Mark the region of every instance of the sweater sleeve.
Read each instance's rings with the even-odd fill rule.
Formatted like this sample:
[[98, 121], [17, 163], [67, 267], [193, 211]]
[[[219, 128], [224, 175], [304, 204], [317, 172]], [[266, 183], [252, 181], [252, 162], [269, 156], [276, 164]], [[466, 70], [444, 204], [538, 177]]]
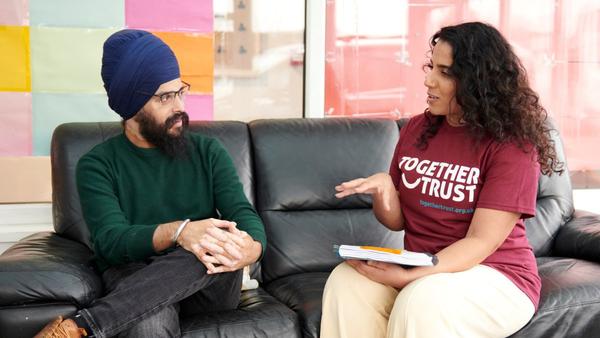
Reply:
[[212, 139], [209, 145], [209, 153], [213, 176], [214, 198], [216, 203], [216, 207], [223, 219], [236, 222], [239, 229], [246, 231], [252, 238], [262, 244], [262, 251], [264, 255], [266, 247], [266, 235], [263, 223], [243, 192], [243, 188], [231, 158], [225, 149], [216, 139]]
[[110, 164], [101, 156], [88, 153], [79, 160], [76, 170], [77, 186], [82, 208], [83, 215], [90, 232], [95, 254], [100, 258], [99, 267], [103, 270], [107, 266], [102, 266], [102, 262], [112, 265], [118, 265], [134, 261], [142, 260], [155, 254], [152, 240], [154, 232], [159, 224], [131, 224], [122, 210], [113, 183], [114, 177], [111, 173]]

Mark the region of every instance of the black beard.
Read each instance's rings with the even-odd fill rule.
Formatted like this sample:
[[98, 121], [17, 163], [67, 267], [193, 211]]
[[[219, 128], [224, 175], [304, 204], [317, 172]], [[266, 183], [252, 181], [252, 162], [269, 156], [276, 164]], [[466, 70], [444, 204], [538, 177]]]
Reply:
[[[136, 122], [138, 122], [140, 134], [149, 142], [170, 158], [186, 158], [188, 155], [188, 140], [186, 136], [189, 124], [189, 115], [185, 112], [179, 112], [168, 118], [164, 124], [159, 124], [153, 117], [142, 110], [134, 117]], [[179, 118], [182, 122], [182, 127], [177, 135], [170, 134], [169, 131]]]

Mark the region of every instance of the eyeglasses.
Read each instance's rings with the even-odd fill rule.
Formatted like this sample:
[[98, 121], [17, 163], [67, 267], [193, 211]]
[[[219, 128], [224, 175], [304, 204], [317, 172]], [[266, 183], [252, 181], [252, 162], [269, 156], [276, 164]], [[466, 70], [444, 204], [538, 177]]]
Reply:
[[154, 97], [158, 97], [159, 100], [161, 104], [165, 105], [173, 103], [174, 100], [176, 96], [179, 96], [182, 101], [189, 92], [191, 87], [191, 85], [183, 81], [182, 82], [184, 85], [177, 91], [172, 91], [166, 92], [159, 94], [152, 94], [148, 93], [140, 92], [139, 93], [147, 95], [151, 95]]

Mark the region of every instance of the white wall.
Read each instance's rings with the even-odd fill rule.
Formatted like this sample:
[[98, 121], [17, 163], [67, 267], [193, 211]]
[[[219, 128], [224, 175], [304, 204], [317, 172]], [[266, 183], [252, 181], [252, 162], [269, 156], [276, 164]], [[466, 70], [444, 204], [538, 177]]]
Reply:
[[575, 208], [580, 210], [584, 210], [594, 212], [600, 214], [600, 189], [574, 189], [573, 193]]
[[13, 244], [22, 238], [34, 233], [42, 231], [53, 231], [52, 220], [51, 203], [38, 203], [34, 204], [0, 204], [0, 254]]

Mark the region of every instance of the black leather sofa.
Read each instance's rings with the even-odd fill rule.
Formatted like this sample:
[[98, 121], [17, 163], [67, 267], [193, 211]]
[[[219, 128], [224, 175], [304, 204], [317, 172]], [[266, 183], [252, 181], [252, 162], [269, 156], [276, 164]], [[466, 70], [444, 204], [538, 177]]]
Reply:
[[[402, 121], [330, 119], [292, 119], [288, 120], [261, 120], [248, 123], [236, 122], [193, 123], [191, 129], [218, 138], [232, 155], [247, 195], [264, 220], [268, 237], [268, 247], [262, 262], [253, 267], [253, 275], [261, 281], [260, 289], [244, 291], [239, 310], [182, 318], [182, 333], [186, 337], [318, 337], [322, 291], [329, 272], [341, 261], [332, 252], [332, 244], [370, 244], [402, 247], [403, 234], [386, 231], [372, 216], [369, 197], [359, 196], [339, 200], [334, 197], [334, 186], [342, 181], [383, 171], [387, 171]], [[54, 232], [37, 233], [22, 240], [0, 255], [0, 337], [30, 337], [48, 321], [58, 315], [70, 315], [103, 294], [101, 279], [91, 266], [92, 253], [75, 186], [74, 171], [78, 159], [94, 145], [120, 132], [120, 123], [69, 123], [55, 129], [52, 142], [52, 171]], [[535, 250], [543, 282], [540, 308], [532, 321], [513, 337], [600, 337], [600, 263], [600, 219], [598, 215], [573, 211], [571, 186], [568, 174], [562, 176], [540, 177], [536, 218], [527, 221], [528, 236]], [[557, 147], [562, 158], [562, 146], [557, 136]]]

